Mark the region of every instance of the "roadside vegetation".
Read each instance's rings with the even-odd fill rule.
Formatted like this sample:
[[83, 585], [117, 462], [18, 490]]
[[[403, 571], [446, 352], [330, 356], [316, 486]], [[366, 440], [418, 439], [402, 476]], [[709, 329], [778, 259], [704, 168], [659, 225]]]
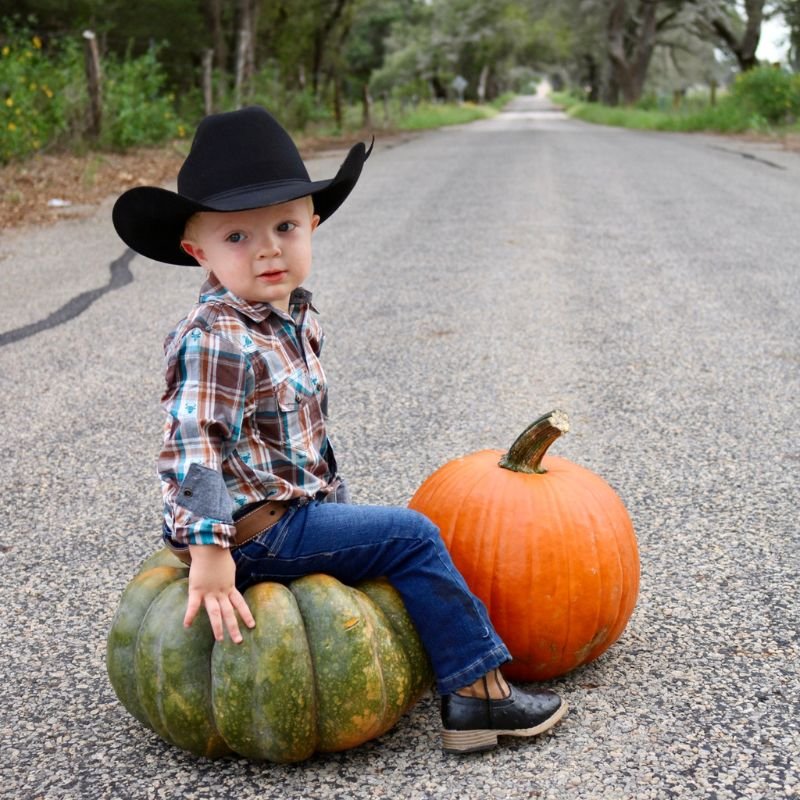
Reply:
[[514, 98], [514, 93], [506, 93], [487, 104], [478, 104], [468, 101], [459, 104], [445, 103], [423, 103], [396, 115], [396, 127], [400, 130], [422, 130], [456, 124], [461, 124], [492, 116]]
[[[6, 20], [0, 23], [0, 164], [21, 160], [35, 153], [59, 152], [84, 153], [90, 150], [124, 151], [130, 148], [153, 145], [187, 137], [206, 110], [197, 91], [179, 95], [172, 85], [164, 59], [166, 45], [152, 45], [140, 55], [105, 53], [102, 64], [102, 126], [98, 135], [89, 135], [87, 110], [90, 103], [85, 70], [85, 57], [79, 36], [51, 37], [46, 43], [32, 25]], [[232, 85], [215, 101], [213, 110], [223, 110], [247, 103], [261, 103], [273, 110], [295, 135], [309, 139], [329, 139], [365, 131], [411, 131], [463, 123], [492, 116], [514, 95], [507, 91], [486, 102], [462, 101], [454, 90], [451, 97], [435, 98], [425, 91], [425, 84], [407, 83], [400, 92], [384, 91], [366, 114], [363, 100], [337, 98], [334, 106], [325, 93], [289, 89], [280, 82], [275, 64], [269, 64], [250, 79], [246, 98], [236, 98]]]
[[[800, 109], [800, 4], [795, 0], [626, 0], [306, 0], [302, 5], [286, 0], [146, 0], [135, 3], [112, 0], [14, 0], [15, 13], [0, 17], [0, 165], [24, 161], [35, 154], [115, 152], [175, 142], [189, 136], [203, 115], [256, 103], [266, 105], [296, 137], [309, 140], [434, 127], [490, 116], [514, 94], [531, 93], [544, 80], [560, 91], [555, 97], [577, 117], [612, 124], [666, 130], [759, 131], [796, 130]], [[763, 23], [778, 13], [786, 24], [789, 48], [784, 64], [764, 66], [755, 57]]]
[[560, 92], [551, 96], [555, 103], [564, 106], [571, 115], [586, 121], [608, 125], [638, 129], [691, 132], [704, 131], [727, 133], [800, 133], [800, 76], [772, 66], [762, 66], [739, 74], [728, 90], [718, 97], [713, 97], [709, 91], [695, 91], [687, 96], [659, 97], [654, 95], [646, 96], [632, 106], [611, 106], [589, 101], [578, 92]]
[[185, 136], [186, 130], [174, 108], [174, 96], [166, 89], [166, 78], [155, 47], [137, 58], [127, 59], [111, 56], [104, 60], [104, 123], [100, 136], [91, 143], [86, 136], [86, 110], [88, 102], [83, 53], [78, 39], [67, 37], [54, 39], [45, 50], [41, 38], [29, 28], [7, 25], [0, 56], [0, 163], [23, 158], [35, 152], [63, 148], [81, 152], [91, 145], [101, 149], [124, 149], [128, 147], [157, 144], [170, 138]]

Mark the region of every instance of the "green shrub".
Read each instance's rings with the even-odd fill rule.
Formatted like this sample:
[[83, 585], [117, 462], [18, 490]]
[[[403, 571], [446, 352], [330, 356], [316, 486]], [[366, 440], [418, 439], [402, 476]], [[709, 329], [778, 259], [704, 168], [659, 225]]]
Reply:
[[55, 142], [69, 137], [80, 127], [81, 113], [85, 102], [82, 55], [77, 42], [54, 42], [45, 49], [41, 40], [28, 29], [7, 21], [4, 28], [0, 29], [0, 163], [25, 157]]
[[[310, 125], [330, 123], [332, 116], [332, 112], [324, 98], [316, 98], [311, 88], [287, 88], [285, 81], [281, 77], [280, 70], [273, 64], [268, 64], [260, 69], [253, 77], [247, 96], [241, 100], [246, 104], [254, 103], [263, 105], [271, 111], [289, 131], [297, 132], [303, 131]], [[231, 108], [235, 107], [235, 100], [231, 90], [223, 105]]]
[[747, 71], [737, 76], [731, 91], [732, 98], [751, 114], [761, 118], [770, 124], [780, 124], [800, 114], [800, 79], [779, 68], [764, 66]]
[[[85, 136], [88, 120], [88, 99], [82, 46], [78, 37], [53, 40], [44, 47], [41, 39], [28, 28], [6, 21], [0, 31], [0, 163], [24, 158], [37, 151], [57, 145], [80, 145]], [[185, 130], [173, 107], [173, 98], [165, 93], [166, 75], [157, 58], [157, 50], [153, 48], [141, 57], [121, 60], [110, 57], [103, 58], [103, 122], [99, 145], [116, 149], [153, 144], [185, 134]]]
[[[570, 103], [568, 110], [569, 114], [585, 121], [607, 125], [649, 130], [695, 132], [704, 130], [731, 133], [763, 128], [766, 124], [763, 118], [745, 110], [732, 97], [728, 97], [714, 106], [709, 105], [703, 108], [669, 111], [646, 110], [621, 106], [612, 107], [594, 103]], [[559, 96], [558, 104], [567, 105]]]
[[655, 111], [662, 110], [662, 105], [659, 101], [658, 97], [655, 93], [649, 92], [651, 93], [644, 94], [635, 105], [635, 108], [642, 111]]
[[134, 146], [158, 144], [168, 139], [185, 135], [185, 126], [177, 117], [174, 107], [174, 96], [165, 93], [166, 74], [157, 57], [157, 48], [153, 47], [142, 56], [120, 60], [109, 58], [104, 61], [103, 106], [103, 120], [100, 144], [117, 149], [123, 149]]

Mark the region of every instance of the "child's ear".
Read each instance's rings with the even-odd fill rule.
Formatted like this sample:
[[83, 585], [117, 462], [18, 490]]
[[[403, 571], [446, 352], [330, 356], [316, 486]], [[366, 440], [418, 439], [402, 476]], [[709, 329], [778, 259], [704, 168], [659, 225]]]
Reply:
[[197, 247], [189, 240], [182, 240], [180, 244], [182, 249], [190, 256], [199, 262], [205, 258], [203, 250]]
[[316, 229], [320, 221], [320, 219], [319, 215], [315, 214], [311, 216], [311, 228], [312, 232]]

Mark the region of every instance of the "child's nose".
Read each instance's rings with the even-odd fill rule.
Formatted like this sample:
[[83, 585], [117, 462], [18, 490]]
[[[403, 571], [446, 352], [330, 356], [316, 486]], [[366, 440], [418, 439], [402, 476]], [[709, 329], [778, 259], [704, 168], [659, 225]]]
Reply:
[[259, 243], [258, 258], [268, 258], [280, 255], [281, 251], [276, 237], [269, 233], [265, 233], [260, 238]]

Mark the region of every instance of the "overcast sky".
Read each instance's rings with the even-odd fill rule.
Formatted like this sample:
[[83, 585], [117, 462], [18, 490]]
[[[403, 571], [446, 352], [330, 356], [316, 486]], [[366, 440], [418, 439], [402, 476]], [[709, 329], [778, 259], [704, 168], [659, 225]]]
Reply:
[[757, 55], [759, 59], [773, 62], [786, 60], [788, 48], [788, 30], [782, 16], [777, 16], [763, 23]]

